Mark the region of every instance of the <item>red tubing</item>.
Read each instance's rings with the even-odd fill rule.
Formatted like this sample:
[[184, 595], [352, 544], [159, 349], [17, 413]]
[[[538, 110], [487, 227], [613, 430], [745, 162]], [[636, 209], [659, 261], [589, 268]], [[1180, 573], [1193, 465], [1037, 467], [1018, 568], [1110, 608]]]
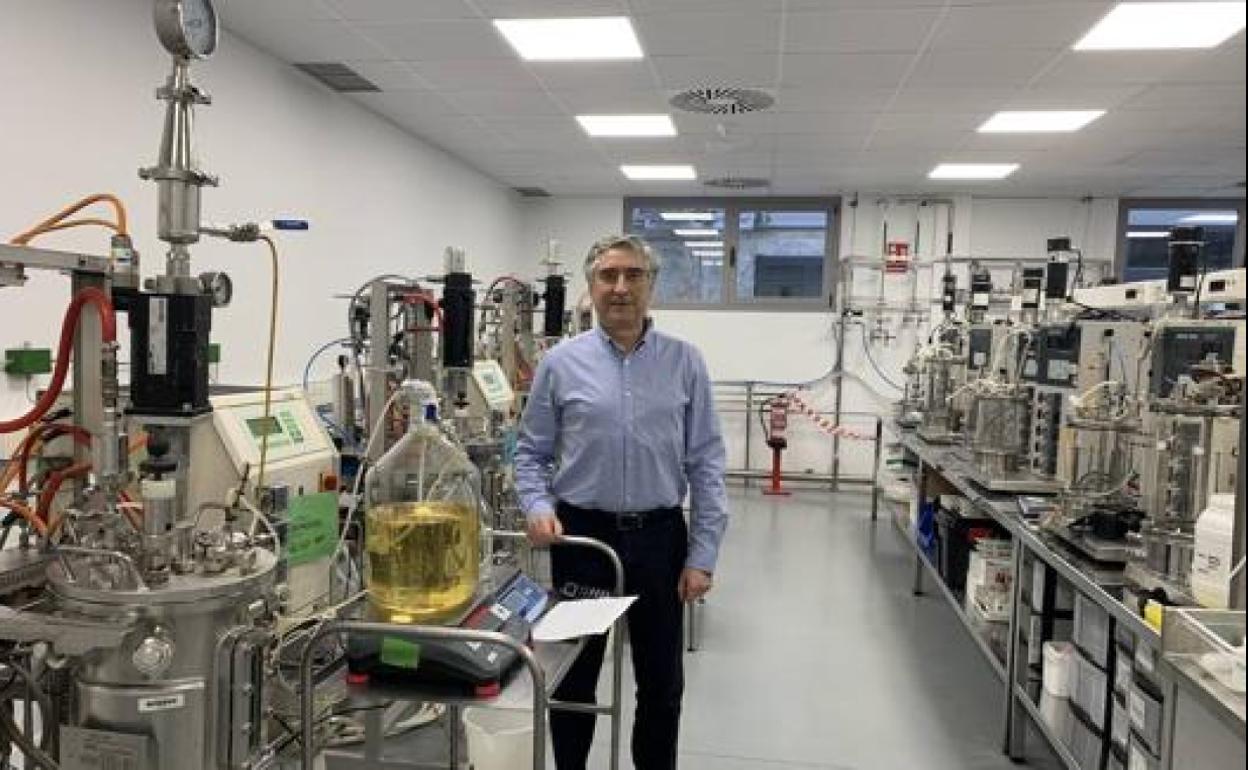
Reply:
[[113, 305], [107, 294], [99, 288], [89, 287], [80, 291], [72, 300], [66, 311], [62, 326], [55, 367], [52, 379], [43, 395], [29, 412], [13, 420], [0, 421], [0, 434], [13, 432], [28, 427], [49, 411], [62, 391], [67, 373], [79, 319], [83, 306], [89, 303], [95, 306], [100, 316], [102, 340], [106, 343], [116, 342], [116, 318]]
[[19, 488], [20, 492], [25, 494], [29, 486], [27, 474], [31, 450], [42, 436], [45, 443], [64, 434], [72, 435], [76, 443], [91, 447], [91, 433], [79, 426], [54, 423], [37, 426], [33, 428], [17, 453]]

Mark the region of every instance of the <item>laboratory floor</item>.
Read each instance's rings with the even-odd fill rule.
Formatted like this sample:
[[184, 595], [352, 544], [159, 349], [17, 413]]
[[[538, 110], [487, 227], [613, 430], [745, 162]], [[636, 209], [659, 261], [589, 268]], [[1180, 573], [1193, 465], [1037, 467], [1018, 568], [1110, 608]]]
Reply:
[[[883, 512], [875, 525], [869, 520], [870, 499], [866, 494], [799, 491], [789, 498], [763, 497], [758, 488], [730, 487], [732, 519], [721, 553], [715, 588], [700, 611], [699, 650], [685, 657], [687, 682], [680, 754], [680, 770], [1004, 770], [1017, 767], [1000, 753], [1002, 708], [999, 683], [939, 593], [912, 596], [913, 554]], [[409, 759], [445, 755], [445, 733], [434, 726], [388, 742], [388, 755]], [[1055, 770], [1061, 766], [1038, 737], [1030, 739], [1027, 768]], [[605, 720], [600, 722], [590, 769], [606, 770], [609, 740]], [[632, 668], [626, 675], [623, 770], [632, 769], [627, 746], [631, 726]]]
[[[714, 590], [700, 611], [700, 650], [687, 656], [687, 684], [681, 742], [680, 770], [1003, 770], [1016, 767], [1000, 752], [1002, 703], [999, 683], [943, 599], [935, 591], [917, 598], [912, 595], [913, 554], [884, 515], [873, 525], [869, 517], [870, 497], [857, 493], [799, 492], [788, 498], [774, 498], [738, 486], [730, 488], [732, 519], [721, 553]], [[1061, 767], [1038, 737], [1029, 741], [1029, 767], [1045, 770]], [[591, 768], [606, 768], [606, 730], [600, 728]], [[625, 700], [632, 703], [630, 670]], [[625, 719], [625, 744], [632, 723]]]

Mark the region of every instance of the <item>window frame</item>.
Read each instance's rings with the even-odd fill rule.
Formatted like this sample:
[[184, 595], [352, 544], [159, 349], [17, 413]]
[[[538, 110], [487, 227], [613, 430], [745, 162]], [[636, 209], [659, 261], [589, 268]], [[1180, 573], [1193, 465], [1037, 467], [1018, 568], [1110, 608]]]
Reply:
[[[763, 311], [774, 312], [828, 312], [835, 309], [840, 245], [842, 200], [840, 196], [754, 196], [732, 197], [698, 196], [625, 196], [623, 200], [622, 214], [623, 232], [629, 233], [631, 211], [636, 207], [658, 208], [673, 207], [688, 209], [711, 207], [724, 210], [725, 226], [723, 236], [726, 257], [722, 277], [721, 301], [717, 302], [664, 302], [656, 295], [652, 307], [659, 310]], [[736, 274], [739, 234], [740, 212], [754, 209], [827, 212], [828, 220], [822, 276], [823, 282], [819, 296], [786, 299], [774, 297], [752, 298], [738, 296]]]
[[1117, 223], [1116, 244], [1113, 269], [1114, 275], [1120, 282], [1124, 280], [1128, 247], [1127, 231], [1130, 211], [1136, 209], [1234, 210], [1239, 213], [1231, 259], [1231, 269], [1244, 267], [1245, 231], [1246, 206], [1244, 198], [1177, 198], [1123, 198], [1119, 200]]

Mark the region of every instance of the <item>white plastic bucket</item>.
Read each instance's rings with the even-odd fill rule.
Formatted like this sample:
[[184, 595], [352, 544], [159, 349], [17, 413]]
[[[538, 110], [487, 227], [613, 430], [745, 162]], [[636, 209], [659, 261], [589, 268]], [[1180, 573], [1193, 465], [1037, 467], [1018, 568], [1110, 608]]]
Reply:
[[1069, 698], [1071, 691], [1071, 683], [1075, 659], [1075, 650], [1073, 645], [1068, 642], [1045, 642], [1043, 646], [1043, 689], [1055, 698]]
[[469, 708], [463, 712], [463, 722], [467, 738], [468, 756], [472, 770], [531, 770], [533, 762], [533, 715], [531, 711], [507, 709]]

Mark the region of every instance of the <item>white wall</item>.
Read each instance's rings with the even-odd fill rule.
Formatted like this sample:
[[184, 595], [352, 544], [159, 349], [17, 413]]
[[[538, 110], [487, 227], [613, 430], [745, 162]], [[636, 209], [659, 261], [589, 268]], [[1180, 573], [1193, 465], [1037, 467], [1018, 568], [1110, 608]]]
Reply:
[[[197, 111], [196, 134], [202, 165], [221, 177], [221, 186], [204, 192], [204, 219], [216, 222], [295, 216], [310, 219], [311, 231], [279, 236], [282, 257], [281, 316], [276, 370], [278, 381], [296, 382], [310, 353], [320, 342], [345, 334], [345, 301], [331, 295], [350, 292], [370, 276], [386, 271], [418, 276], [440, 271], [442, 249], [452, 244], [467, 248], [470, 269], [484, 277], [517, 270], [532, 274], [536, 257], [515, 253], [521, 223], [515, 194], [226, 32], [214, 59], [194, 65], [193, 80], [213, 96], [213, 104]], [[153, 95], [168, 73], [168, 60], [152, 32], [150, 0], [0, 0], [0, 236], [6, 239], [86, 193], [113, 191], [125, 200], [146, 276], [164, 270], [164, 249], [155, 236], [156, 188], [137, 178], [136, 168], [153, 164], [159, 145], [164, 106]], [[256, 382], [262, 379], [269, 290], [268, 257], [262, 246], [205, 242], [193, 248], [193, 271], [226, 270], [235, 280], [234, 304], [215, 314], [212, 338], [223, 345], [222, 383]], [[19, 345], [54, 346], [68, 292], [67, 279], [41, 273], [23, 289], [0, 289], [0, 349]], [[105, 254], [108, 233], [96, 230], [47, 236], [35, 244]], [[0, 414], [11, 417], [27, 407], [21, 380], [0, 376]]]
[[[654, 315], [661, 327], [700, 346], [715, 380], [810, 381], [830, 371], [835, 360], [837, 316], [831, 312], [706, 311], [657, 310]], [[1045, 254], [1046, 238], [1069, 235], [1089, 259], [1112, 259], [1116, 239], [1117, 199], [999, 199], [958, 195], [953, 201], [953, 253], [983, 257], [1039, 257]], [[889, 240], [905, 240], [913, 245], [916, 216], [919, 222], [919, 255], [928, 256], [945, 254], [949, 206], [935, 204], [922, 208], [880, 195], [863, 193], [856, 208], [845, 204], [841, 211], [840, 254], [879, 255], [883, 241], [883, 222], [887, 216]], [[560, 240], [566, 260], [578, 267], [589, 244], [600, 235], [621, 230], [623, 218], [621, 198], [534, 199], [523, 203], [523, 243], [529, 253], [537, 253], [548, 237]], [[845, 348], [846, 385], [843, 410], [880, 414], [897, 394], [875, 371], [868, 360], [861, 328], [850, 326]], [[785, 463], [786, 471], [826, 473], [831, 463], [830, 441], [798, 416]], [[927, 328], [894, 327], [896, 338], [871, 345], [870, 355], [892, 381], [902, 383], [901, 368]], [[869, 473], [871, 454], [869, 444], [847, 443], [842, 450], [843, 473]], [[743, 466], [743, 416], [723, 414], [732, 466]], [[814, 386], [806, 398], [816, 408], [832, 409], [835, 388], [825, 379]], [[886, 278], [886, 295], [892, 298], [909, 295], [906, 278]], [[764, 467], [767, 449], [755, 438], [751, 467]], [[854, 289], [856, 294], [875, 296], [875, 276]], [[931, 296], [930, 275], [920, 277], [919, 298]]]

